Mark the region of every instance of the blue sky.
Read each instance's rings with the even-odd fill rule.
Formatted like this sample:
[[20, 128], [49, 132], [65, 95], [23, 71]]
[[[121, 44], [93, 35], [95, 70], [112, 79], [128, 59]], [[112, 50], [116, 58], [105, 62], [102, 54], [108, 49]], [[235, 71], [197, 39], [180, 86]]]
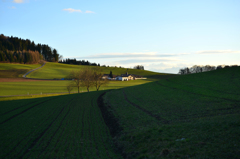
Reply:
[[132, 67], [139, 64], [144, 66], [148, 70], [159, 72], [177, 73], [179, 69], [186, 66], [199, 65], [219, 65], [223, 64], [227, 65], [240, 64], [240, 0], [123, 0], [119, 1], [101, 0], [90, 0], [86, 1], [78, 0], [0, 0], [0, 33], [9, 36], [14, 36], [32, 40], [36, 43], [48, 44], [50, 46], [57, 49], [60, 54], [65, 58], [72, 58], [83, 59], [98, 63], [113, 66]]

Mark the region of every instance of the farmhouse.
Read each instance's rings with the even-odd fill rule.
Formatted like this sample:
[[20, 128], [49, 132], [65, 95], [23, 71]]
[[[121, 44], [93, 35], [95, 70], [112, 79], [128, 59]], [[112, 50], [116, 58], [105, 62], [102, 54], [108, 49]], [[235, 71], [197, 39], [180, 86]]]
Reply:
[[142, 76], [132, 74], [128, 74], [128, 71], [126, 74], [122, 74], [117, 76], [115, 75], [114, 74], [112, 79], [109, 74], [104, 74], [102, 77], [102, 79], [114, 80], [123, 81], [135, 80], [140, 79], [147, 79], [142, 77]]
[[147, 79], [142, 77], [142, 76], [131, 74], [125, 73], [127, 74], [123, 74], [121, 75], [116, 77], [116, 80], [125, 81], [132, 80], [143, 79]]
[[128, 80], [128, 75], [124, 74], [121, 75], [116, 77], [116, 80], [123, 81], [128, 81], [129, 79]]

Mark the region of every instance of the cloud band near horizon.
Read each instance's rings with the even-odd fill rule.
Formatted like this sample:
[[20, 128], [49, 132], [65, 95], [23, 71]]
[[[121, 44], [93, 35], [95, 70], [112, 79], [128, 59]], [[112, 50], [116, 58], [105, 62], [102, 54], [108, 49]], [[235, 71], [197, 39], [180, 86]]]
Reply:
[[145, 53], [139, 52], [137, 53], [106, 53], [98, 54], [82, 57], [65, 57], [68, 58], [85, 59], [105, 59], [122, 58], [146, 58], [150, 59], [151, 58], [153, 59], [154, 58], [171, 57], [185, 55], [187, 55], [187, 53], [175, 54], [159, 54], [156, 52], [149, 52]]
[[[82, 11], [79, 9], [67, 8], [68, 9], [63, 9], [63, 11], [67, 11], [67, 12], [71, 13], [75, 12], [82, 13]], [[95, 12], [87, 10], [88, 11], [83, 12], [85, 13], [95, 13]]]
[[204, 51], [199, 51], [195, 53], [200, 54], [216, 54], [229, 53], [240, 53], [240, 51], [228, 50], [206, 50]]

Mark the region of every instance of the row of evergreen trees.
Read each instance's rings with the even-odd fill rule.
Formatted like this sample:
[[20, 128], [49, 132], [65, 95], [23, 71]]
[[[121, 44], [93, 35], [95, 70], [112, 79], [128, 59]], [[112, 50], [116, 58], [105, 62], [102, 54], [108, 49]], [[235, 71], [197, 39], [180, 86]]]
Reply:
[[43, 44], [35, 44], [34, 41], [31, 41], [28, 39], [25, 40], [17, 37], [8, 37], [1, 34], [0, 37], [0, 61], [3, 62], [11, 62], [30, 63], [36, 63], [36, 59], [41, 60], [41, 59], [52, 62], [57, 62], [61, 56], [58, 53], [56, 49], [53, 49], [47, 45]]
[[92, 63], [88, 61], [83, 60], [69, 59], [70, 58], [63, 60], [59, 61], [59, 63], [71, 64], [78, 65], [89, 65], [96, 66], [100, 66], [100, 64]]

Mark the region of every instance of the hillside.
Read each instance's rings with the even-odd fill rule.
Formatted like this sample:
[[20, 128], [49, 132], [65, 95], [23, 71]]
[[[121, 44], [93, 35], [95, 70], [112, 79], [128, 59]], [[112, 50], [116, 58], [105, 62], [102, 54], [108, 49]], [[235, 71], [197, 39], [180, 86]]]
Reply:
[[108, 92], [103, 97], [105, 105], [109, 110], [115, 120], [116, 118], [118, 124], [114, 125], [109, 125], [112, 129], [121, 130], [114, 137], [115, 144], [122, 149], [122, 153], [129, 158], [222, 158], [238, 158], [240, 154], [240, 145], [238, 144], [240, 140], [240, 99], [240, 67], [231, 68], [196, 74], [184, 75], [173, 78], [145, 84], [143, 85], [125, 88]]
[[[25, 73], [31, 69], [38, 68], [40, 64], [35, 65], [19, 64], [6, 64], [0, 63], [0, 72], [1, 76], [0, 81], [0, 88], [1, 86], [0, 96], [23, 95], [41, 94], [56, 93], [68, 93], [66, 87], [71, 81], [67, 80], [49, 80], [52, 79], [57, 79], [66, 78], [72, 70], [79, 70], [88, 67], [93, 68], [97, 66], [73, 65], [67, 64], [53, 63], [47, 62], [43, 67], [27, 75], [27, 77], [39, 79], [50, 79], [48, 80], [36, 80], [28, 79], [28, 80], [21, 78], [14, 79], [12, 78], [21, 77]], [[129, 69], [127, 72], [140, 75], [144, 76], [148, 78], [147, 80], [139, 80], [124, 82], [116, 81], [112, 81], [106, 86], [100, 88], [100, 90], [116, 89], [142, 84], [156, 80], [160, 78], [166, 78], [170, 76], [175, 76], [170, 74], [164, 74], [148, 71], [143, 70]], [[127, 69], [123, 68], [107, 67], [102, 67], [102, 72], [108, 74], [111, 70], [115, 74], [121, 74], [126, 73]], [[89, 91], [97, 91], [93, 86]], [[78, 88], [74, 88], [71, 92], [76, 92]], [[81, 88], [81, 92], [86, 90], [85, 88]]]
[[[46, 65], [42, 68], [28, 75], [27, 77], [32, 78], [52, 79], [57, 78], [55, 79], [67, 78], [70, 72], [74, 70], [77, 70], [88, 67], [92, 68], [99, 67], [97, 66], [91, 66], [79, 65], [75, 65], [56, 63], [46, 63]], [[170, 75], [165, 73], [160, 73], [143, 70], [132, 69], [128, 69], [128, 73], [131, 74], [135, 74], [140, 75], [145, 77], [156, 78], [161, 75]], [[110, 72], [111, 70], [114, 75], [126, 74], [127, 70], [126, 68], [108, 67], [101, 67], [102, 71], [102, 73], [107, 74], [111, 73]]]
[[[0, 147], [0, 158], [119, 158], [228, 158], [239, 158], [240, 152], [239, 138], [240, 134], [240, 94], [239, 90], [240, 86], [240, 67], [232, 67], [219, 70], [195, 74], [177, 76], [167, 79], [162, 79], [157, 81], [144, 83], [137, 86], [133, 84], [139, 80], [128, 82], [117, 82], [123, 85], [121, 89], [113, 89], [106, 91], [92, 92], [51, 97], [10, 101], [1, 101], [0, 131], [0, 139], [2, 143]], [[54, 87], [58, 89], [57, 83]], [[32, 85], [40, 83], [32, 83]]]
[[41, 64], [16, 64], [4, 63], [0, 63], [0, 78], [21, 78], [23, 74], [24, 74], [31, 70], [41, 66]]

